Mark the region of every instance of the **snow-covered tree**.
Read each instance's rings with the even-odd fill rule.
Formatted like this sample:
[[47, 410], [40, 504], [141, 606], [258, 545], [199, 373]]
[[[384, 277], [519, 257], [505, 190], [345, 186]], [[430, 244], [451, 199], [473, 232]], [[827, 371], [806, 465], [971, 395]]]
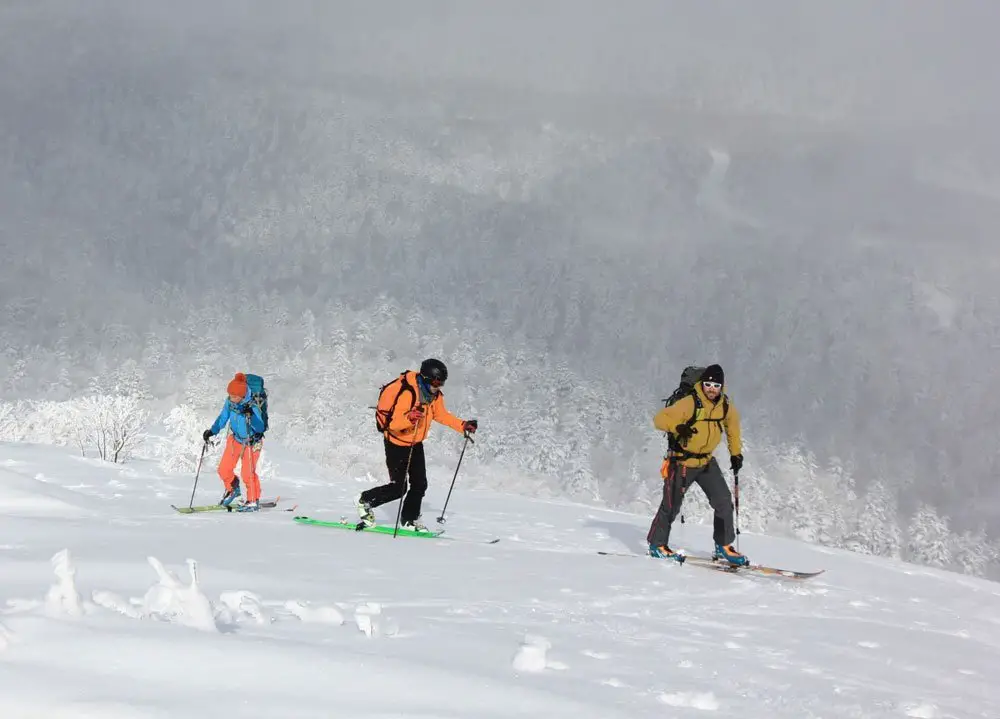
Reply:
[[160, 467], [167, 472], [187, 473], [195, 471], [202, 446], [201, 435], [206, 427], [206, 419], [188, 405], [181, 405], [173, 408], [163, 420], [167, 431], [167, 440], [160, 448]]
[[7, 402], [2, 402], [0, 405], [0, 441], [16, 441], [18, 438], [17, 428], [18, 420], [17, 406]]
[[915, 563], [939, 567], [945, 567], [953, 561], [951, 538], [946, 517], [941, 517], [931, 505], [921, 504], [910, 521], [907, 540], [909, 560]]
[[184, 383], [183, 404], [190, 405], [194, 407], [212, 407], [217, 413], [226, 396], [226, 387], [233, 374], [224, 374], [211, 364], [206, 362], [199, 364], [184, 377]]
[[13, 363], [12, 367], [8, 370], [5, 381], [6, 389], [12, 392], [17, 391], [20, 381], [27, 375], [28, 364], [27, 360], [23, 358], [19, 358]]
[[760, 471], [749, 471], [744, 470], [741, 474], [740, 485], [740, 515], [739, 519], [741, 527], [747, 531], [766, 532], [779, 517], [783, 500], [767, 474]]
[[87, 446], [95, 448], [101, 459], [115, 463], [123, 463], [129, 459], [146, 438], [146, 424], [149, 414], [136, 397], [117, 396], [93, 396], [82, 399], [79, 420]]
[[82, 402], [77, 400], [59, 402], [49, 401], [23, 403], [18, 419], [18, 427], [13, 431], [20, 441], [64, 446], [69, 445], [79, 446], [82, 452], [87, 444], [87, 426], [82, 410]]
[[987, 568], [1000, 557], [1000, 548], [989, 541], [984, 529], [981, 528], [974, 532], [967, 531], [951, 538], [951, 554], [955, 563], [964, 573], [976, 576], [983, 576]]
[[73, 382], [71, 378], [69, 364], [70, 360], [66, 359], [59, 369], [56, 379], [49, 384], [48, 391], [49, 396], [57, 399], [66, 397], [71, 391], [73, 387]]
[[875, 480], [866, 492], [854, 526], [845, 538], [844, 547], [859, 553], [897, 558], [900, 558], [900, 530], [895, 499], [883, 482]]
[[563, 486], [568, 497], [575, 498], [581, 498], [597, 501], [601, 501], [601, 492], [591, 467], [589, 447], [578, 442], [571, 445], [561, 472], [563, 479]]
[[114, 387], [114, 392], [121, 395], [134, 397], [140, 401], [144, 401], [152, 398], [148, 385], [145, 372], [139, 364], [133, 360], [129, 359], [124, 362], [117, 368], [111, 381]]

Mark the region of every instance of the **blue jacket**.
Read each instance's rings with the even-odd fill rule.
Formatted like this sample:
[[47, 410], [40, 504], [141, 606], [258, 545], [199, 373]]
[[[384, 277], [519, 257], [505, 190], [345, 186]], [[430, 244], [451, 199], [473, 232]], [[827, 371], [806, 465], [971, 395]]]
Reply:
[[[259, 407], [249, 403], [251, 395], [249, 387], [242, 402], [234, 404], [227, 398], [220, 413], [211, 428], [212, 436], [217, 435], [228, 422], [235, 440], [241, 444], [248, 444], [248, 425], [251, 434], [262, 434], [264, 430], [264, 421]], [[249, 423], [243, 412], [247, 407], [252, 412]]]

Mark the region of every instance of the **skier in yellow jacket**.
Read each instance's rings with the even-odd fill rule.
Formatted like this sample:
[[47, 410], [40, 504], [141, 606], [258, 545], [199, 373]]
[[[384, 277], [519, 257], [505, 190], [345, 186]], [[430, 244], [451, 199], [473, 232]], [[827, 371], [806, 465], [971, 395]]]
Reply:
[[692, 483], [699, 483], [714, 511], [714, 527], [715, 557], [735, 565], [746, 565], [749, 561], [732, 546], [736, 536], [733, 514], [734, 510], [731, 493], [719, 466], [712, 454], [719, 444], [725, 431], [733, 472], [738, 473], [743, 463], [739, 412], [724, 392], [724, 372], [717, 363], [706, 368], [690, 393], [658, 412], [653, 421], [655, 428], [670, 434], [670, 448], [661, 468], [664, 484], [663, 497], [647, 536], [650, 555], [659, 558], [683, 559], [668, 544], [671, 525], [679, 513], [684, 494]]

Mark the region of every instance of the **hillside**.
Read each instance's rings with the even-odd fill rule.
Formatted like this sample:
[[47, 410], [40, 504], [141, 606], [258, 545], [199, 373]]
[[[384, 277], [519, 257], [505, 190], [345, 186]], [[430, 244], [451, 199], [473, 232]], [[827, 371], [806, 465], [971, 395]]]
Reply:
[[[5, 718], [306, 717], [353, 716], [410, 719], [533, 716], [587, 718], [739, 716], [743, 719], [822, 717], [964, 719], [993, 717], [1000, 698], [988, 668], [1000, 664], [1000, 585], [985, 580], [744, 532], [740, 546], [756, 562], [826, 572], [804, 583], [723, 573], [640, 558], [597, 555], [597, 551], [640, 552], [648, 517], [465, 488], [460, 477], [446, 514], [446, 539], [408, 539], [303, 526], [291, 521], [294, 513], [334, 519], [351, 509], [351, 499], [369, 481], [329, 474], [277, 445], [270, 446], [264, 496], [281, 495], [280, 507], [254, 515], [175, 513], [170, 503], [187, 504], [192, 478], [165, 474], [144, 461], [117, 466], [84, 459], [60, 448], [4, 443], [0, 450], [0, 712]], [[679, 545], [693, 552], [708, 550], [711, 530], [690, 520], [675, 532]], [[425, 505], [425, 520], [435, 527], [450, 476], [436, 472]], [[216, 501], [219, 483], [210, 457], [199, 481], [196, 504]], [[188, 560], [196, 562], [197, 586], [191, 588]], [[392, 522], [395, 505], [386, 505], [379, 520]]]

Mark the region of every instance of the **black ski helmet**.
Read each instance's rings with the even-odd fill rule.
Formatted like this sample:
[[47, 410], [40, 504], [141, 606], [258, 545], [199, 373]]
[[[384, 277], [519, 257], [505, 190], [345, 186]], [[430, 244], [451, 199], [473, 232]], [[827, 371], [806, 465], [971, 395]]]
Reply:
[[429, 358], [422, 362], [419, 373], [422, 377], [429, 381], [433, 380], [440, 381], [442, 384], [446, 382], [448, 375], [447, 368], [444, 363], [437, 359]]

